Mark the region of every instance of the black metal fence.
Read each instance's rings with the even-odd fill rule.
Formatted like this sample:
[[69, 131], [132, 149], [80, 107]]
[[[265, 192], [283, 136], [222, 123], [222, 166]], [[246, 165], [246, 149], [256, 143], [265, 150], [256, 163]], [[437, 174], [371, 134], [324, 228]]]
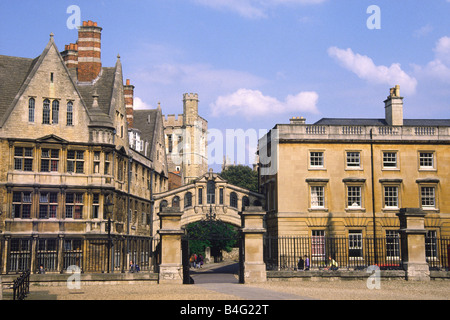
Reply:
[[86, 273], [127, 272], [131, 263], [138, 266], [140, 271], [155, 271], [159, 263], [159, 240], [151, 237], [125, 236], [114, 237], [109, 237], [69, 238], [31, 238], [0, 238], [0, 273], [17, 273], [29, 270], [34, 273], [53, 273], [64, 272], [70, 269], [77, 268]]
[[[332, 259], [337, 262], [339, 269], [355, 270], [364, 269], [372, 265], [376, 265], [383, 269], [403, 269], [402, 262], [401, 241], [400, 237], [371, 238], [354, 235], [349, 235], [349, 237], [305, 237], [297, 236], [265, 237], [264, 242], [264, 258], [268, 270], [297, 270], [300, 257], [305, 261], [308, 260], [310, 269], [319, 269], [328, 268]], [[447, 248], [450, 243], [450, 238], [432, 238], [426, 237], [426, 255], [427, 261], [431, 269], [449, 269], [448, 252]]]
[[24, 300], [30, 291], [30, 271], [28, 270], [24, 272], [18, 277], [18, 278], [14, 280], [13, 285], [13, 300]]

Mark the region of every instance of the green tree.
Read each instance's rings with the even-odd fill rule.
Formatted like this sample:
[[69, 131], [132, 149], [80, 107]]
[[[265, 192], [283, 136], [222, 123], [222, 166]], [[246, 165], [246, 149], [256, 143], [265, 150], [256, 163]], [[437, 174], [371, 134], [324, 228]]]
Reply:
[[186, 229], [189, 240], [189, 245], [191, 253], [204, 253], [207, 246], [214, 250], [218, 251], [223, 250], [230, 252], [237, 242], [237, 231], [235, 227], [221, 221], [215, 220], [203, 220], [188, 225]]
[[231, 184], [247, 189], [251, 191], [258, 192], [258, 173], [251, 168], [247, 166], [243, 165], [233, 165], [235, 166], [230, 166], [221, 172], [220, 176]]

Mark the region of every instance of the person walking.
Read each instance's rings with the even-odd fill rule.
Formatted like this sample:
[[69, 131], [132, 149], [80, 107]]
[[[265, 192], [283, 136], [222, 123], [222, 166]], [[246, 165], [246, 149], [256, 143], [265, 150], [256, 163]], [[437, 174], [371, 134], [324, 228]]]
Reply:
[[306, 271], [310, 269], [310, 261], [308, 256], [306, 255], [304, 255], [304, 262], [305, 260], [304, 270]]

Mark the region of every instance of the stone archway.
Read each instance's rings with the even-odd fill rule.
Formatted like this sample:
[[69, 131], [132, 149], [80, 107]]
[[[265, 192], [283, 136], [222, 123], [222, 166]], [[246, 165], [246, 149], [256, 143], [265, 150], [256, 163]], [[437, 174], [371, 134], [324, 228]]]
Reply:
[[169, 191], [153, 195], [154, 206], [159, 212], [152, 228], [160, 235], [161, 246], [160, 282], [182, 282], [182, 275], [181, 238], [184, 233], [183, 226], [204, 219], [209, 215], [214, 214], [214, 218], [239, 227], [242, 241], [242, 277], [246, 282], [261, 281], [266, 279], [263, 257], [263, 235], [265, 231], [263, 222], [265, 214], [263, 207], [265, 200], [263, 195], [230, 184], [219, 175], [210, 171], [189, 184]]
[[[242, 223], [240, 229], [241, 244], [240, 263], [241, 267], [239, 277], [241, 283], [249, 283], [262, 282], [266, 281], [266, 268], [263, 256], [263, 236], [266, 231], [263, 224], [265, 213], [261, 207], [254, 207], [250, 206], [240, 213]], [[159, 283], [183, 283], [186, 275], [183, 270], [182, 238], [184, 234], [181, 223], [183, 212], [178, 208], [166, 207], [158, 214], [161, 222], [161, 227], [158, 231], [160, 236], [161, 250], [161, 263], [159, 267]]]

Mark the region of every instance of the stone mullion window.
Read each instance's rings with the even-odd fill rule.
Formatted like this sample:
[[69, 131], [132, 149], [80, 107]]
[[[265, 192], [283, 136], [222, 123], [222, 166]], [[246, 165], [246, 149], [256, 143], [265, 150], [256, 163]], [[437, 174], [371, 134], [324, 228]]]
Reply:
[[79, 192], [68, 192], [66, 193], [65, 202], [65, 218], [68, 219], [82, 219], [83, 217], [84, 198], [84, 194]]
[[66, 120], [66, 125], [69, 126], [73, 126], [73, 118], [74, 120], [73, 113], [73, 101], [68, 101], [67, 103]]
[[30, 147], [25, 147], [15, 146], [14, 149], [13, 160], [14, 158], [14, 170], [25, 171], [29, 172], [33, 171], [34, 152], [34, 148]]
[[78, 173], [84, 173], [84, 154], [85, 152], [81, 150], [68, 150], [67, 153], [67, 169], [66, 167], [67, 172]]
[[29, 100], [28, 113], [28, 120], [29, 122], [34, 123], [35, 119], [35, 98], [31, 97]]
[[33, 191], [14, 191], [12, 194], [12, 218], [31, 219], [32, 208], [33, 202]]
[[60, 153], [58, 149], [54, 149], [42, 148], [41, 151], [41, 156], [40, 161], [41, 165], [40, 170], [42, 172], [58, 172], [59, 170], [59, 157]]
[[57, 218], [58, 208], [58, 193], [54, 192], [45, 192], [41, 191], [39, 195], [39, 214], [38, 218], [41, 219], [47, 219], [51, 218], [52, 219]]

